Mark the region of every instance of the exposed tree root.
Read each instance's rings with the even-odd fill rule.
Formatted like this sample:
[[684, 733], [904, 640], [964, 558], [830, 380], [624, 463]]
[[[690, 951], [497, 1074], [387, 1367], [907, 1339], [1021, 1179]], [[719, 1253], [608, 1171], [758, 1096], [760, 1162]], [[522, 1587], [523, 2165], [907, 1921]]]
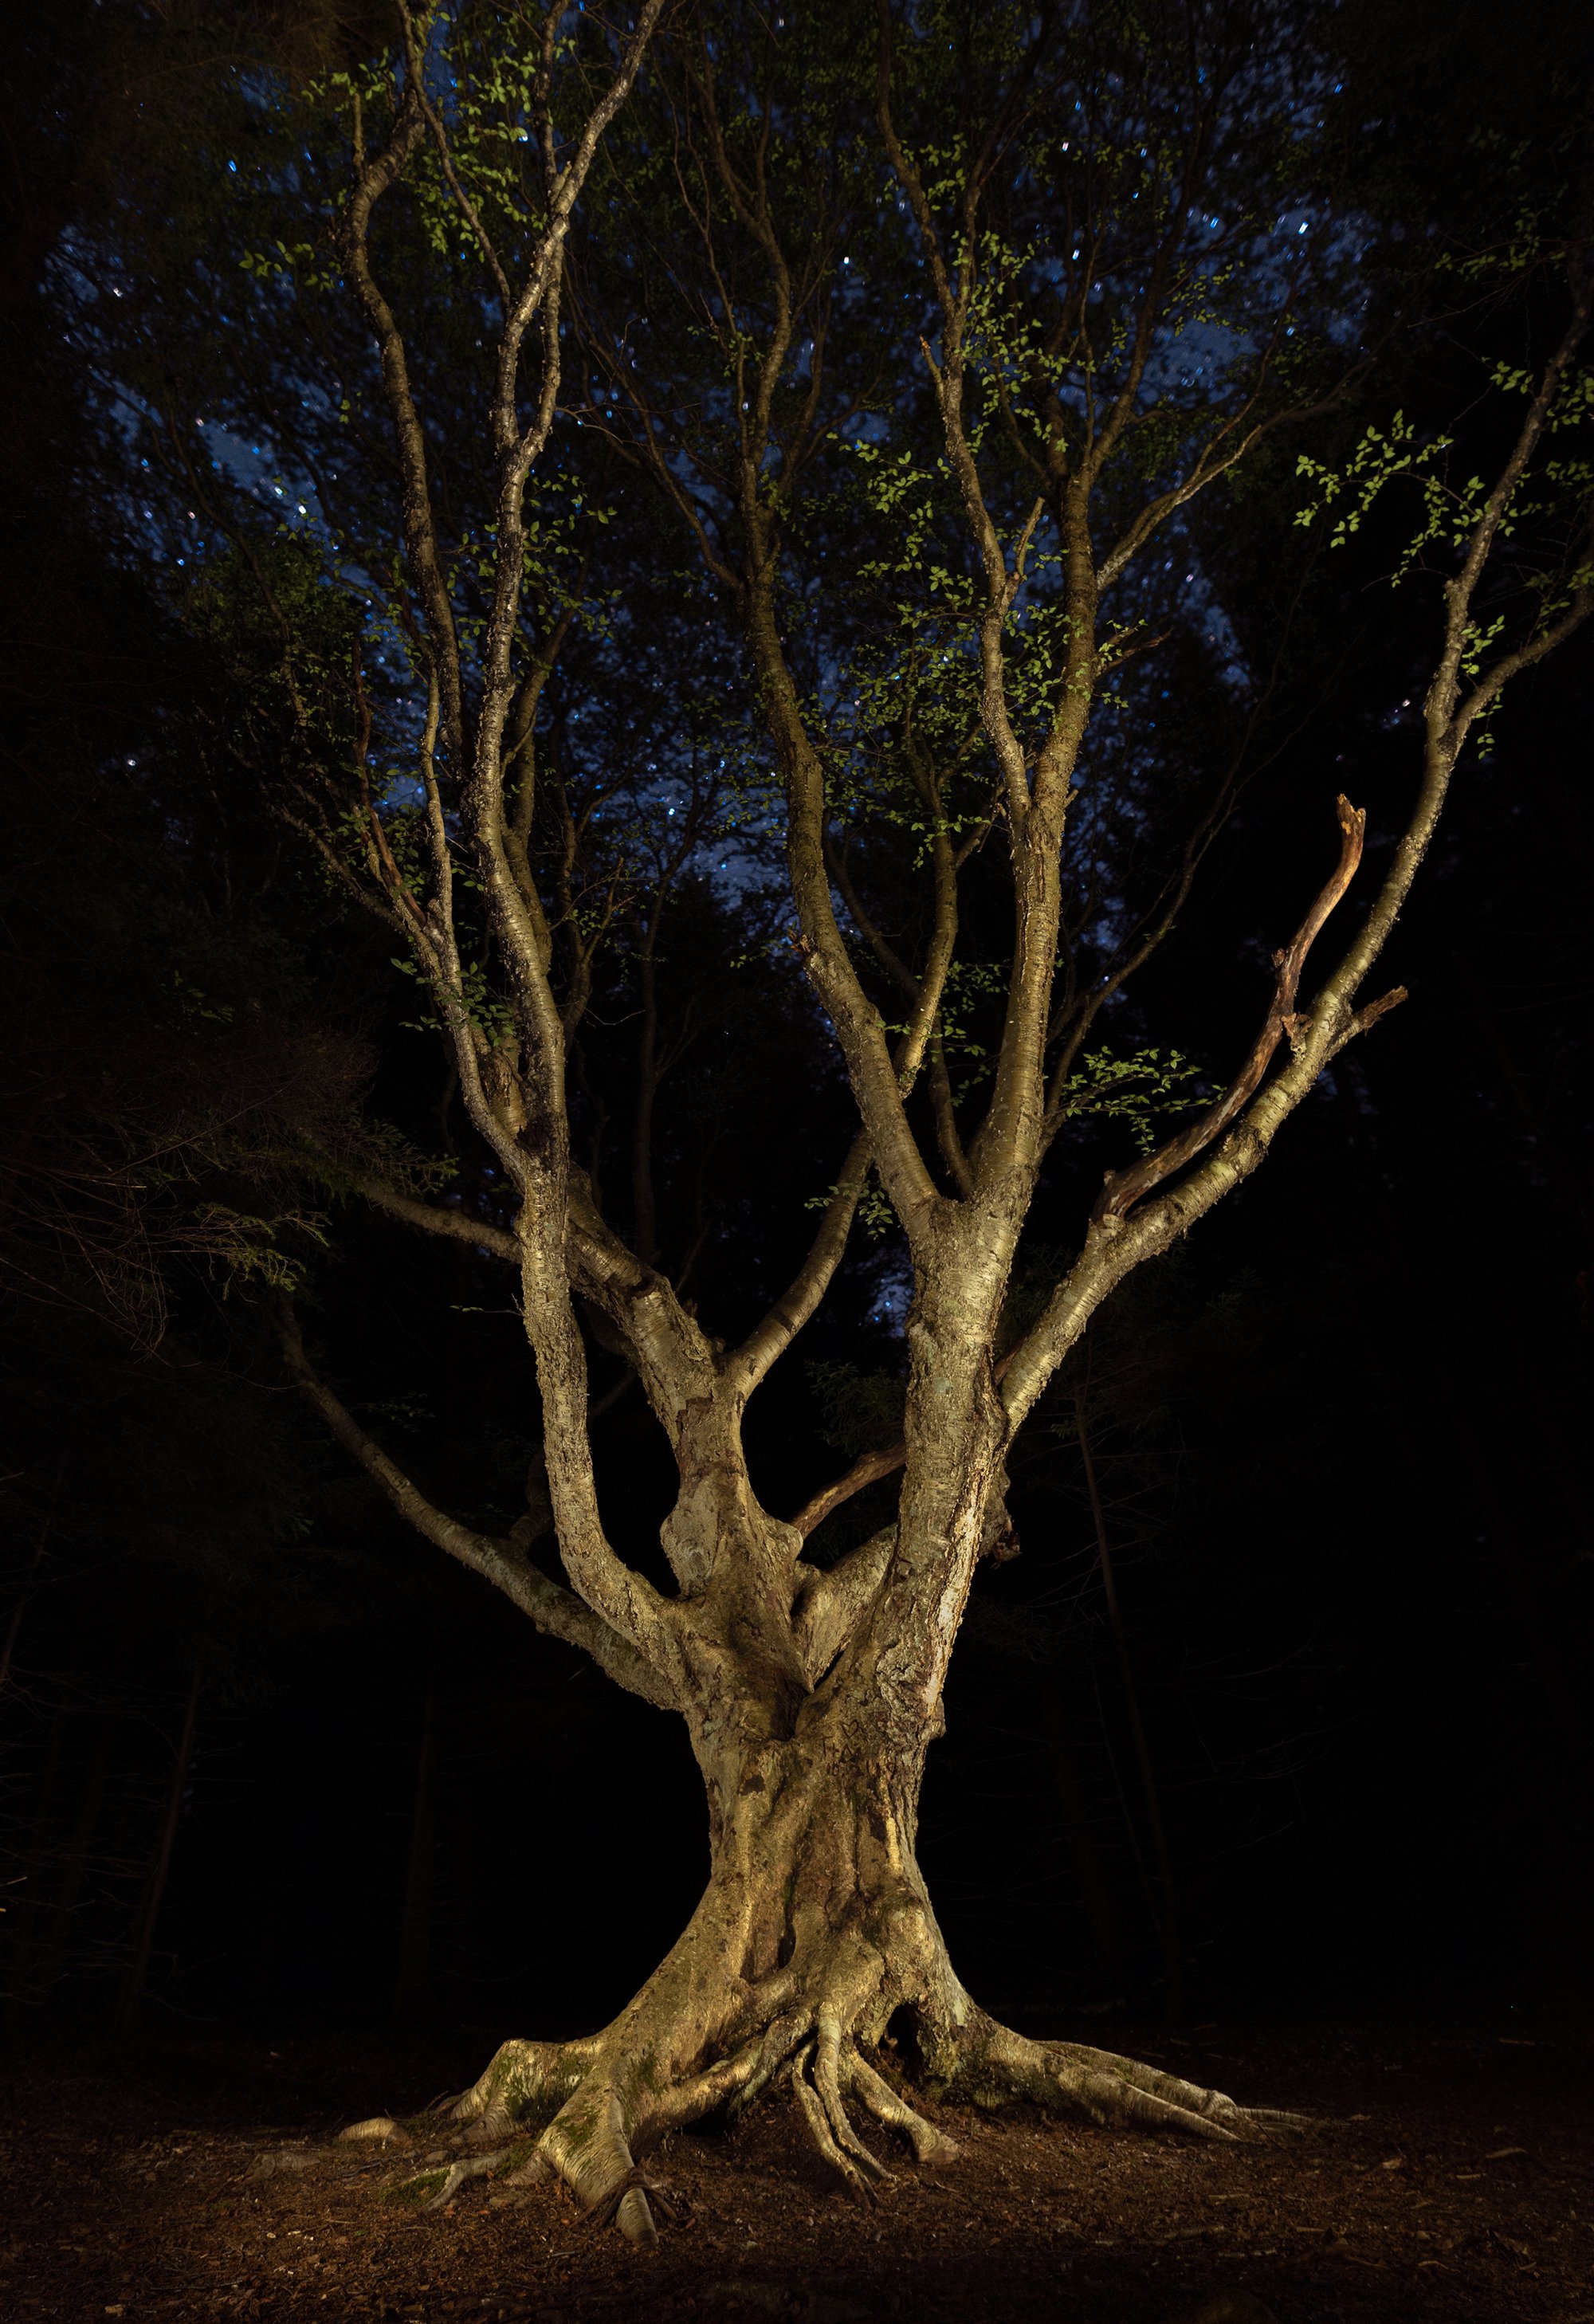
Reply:
[[256, 2159], [244, 2174], [245, 2183], [258, 2183], [277, 2175], [303, 2173], [315, 2169], [328, 2157], [320, 2151], [282, 2148]]
[[791, 2082], [807, 2132], [818, 2153], [855, 2195], [864, 2200], [874, 2200], [876, 2186], [890, 2176], [845, 2126], [846, 2146], [842, 2144], [827, 2107], [804, 2071], [804, 2061], [797, 2061], [788, 2070]]
[[[902, 1828], [887, 1804], [839, 1818], [832, 1796], [818, 1801], [770, 1766], [736, 1795], [752, 1802], [746, 1831], [722, 1836], [716, 1875], [693, 1922], [653, 1978], [604, 2031], [570, 2043], [505, 2042], [475, 2084], [450, 2105], [455, 2148], [472, 2150], [417, 2185], [441, 2207], [471, 2178], [557, 2176], [596, 2225], [613, 2221], [631, 2242], [652, 2246], [671, 2198], [643, 2166], [664, 2136], [713, 2114], [731, 2118], [783, 2080], [815, 2153], [843, 2188], [861, 2200], [880, 2200], [897, 2177], [861, 2135], [852, 2115], [899, 2137], [919, 2168], [954, 2162], [958, 2145], [880, 2070], [887, 2029], [900, 2014], [918, 2058], [918, 2080], [931, 2098], [987, 2108], [1019, 2100], [1109, 2126], [1234, 2141], [1300, 2126], [1300, 2117], [1255, 2109], [1132, 2059], [1071, 2043], [1031, 2041], [994, 2021], [970, 1998], [954, 1974]], [[401, 2137], [405, 2126], [376, 2116], [344, 2135], [376, 2140]]]
[[[686, 2206], [672, 2190], [660, 2181], [650, 2177], [637, 2165], [610, 2194], [586, 2214], [588, 2224], [599, 2227], [618, 2219], [625, 2204], [633, 2194], [638, 2197], [650, 2222], [652, 2206], [656, 2205], [668, 2223], [673, 2223], [685, 2213]], [[631, 2239], [641, 2242], [657, 2241], [656, 2232], [652, 2236], [632, 2235]]]
[[935, 2076], [945, 2095], [961, 2097], [983, 2108], [1021, 2099], [1054, 2110], [1082, 2116], [1106, 2127], [1125, 2127], [1180, 2134], [1216, 2141], [1241, 2141], [1309, 2127], [1309, 2118], [1283, 2111], [1242, 2107], [1222, 2092], [1203, 2088], [1128, 2057], [1078, 2043], [1030, 2041], [971, 2006], [952, 2043], [951, 2070]]
[[[880, 1952], [854, 1941], [829, 1948], [822, 2001], [785, 2006], [796, 1979], [775, 1978], [758, 1995], [743, 1985], [720, 2006], [684, 2019], [657, 2006], [678, 1982], [662, 1973], [664, 1993], [644, 1992], [604, 2034], [567, 2044], [508, 2042], [451, 2113], [475, 2142], [541, 2124], [534, 2149], [502, 2147], [454, 2163], [430, 2201], [440, 2208], [471, 2178], [511, 2172], [515, 2183], [556, 2174], [599, 2226], [613, 2221], [631, 2242], [651, 2246], [674, 2209], [668, 2190], [645, 2171], [642, 2160], [667, 2133], [716, 2112], [733, 2116], [778, 2080], [786, 2081], [813, 2149], [843, 2188], [862, 2201], [879, 2200], [896, 2176], [858, 2134], [848, 2105], [903, 2140], [917, 2165], [944, 2166], [957, 2158], [958, 2144], [904, 2098], [867, 2053], [880, 2044], [891, 2007], [903, 2006]], [[1303, 2116], [1251, 2107], [1131, 2058], [1075, 2043], [1029, 2040], [988, 2017], [944, 1969], [932, 1994], [908, 1997], [931, 2092], [986, 2109], [1019, 2100], [1111, 2126], [1232, 2142], [1305, 2126]], [[364, 2136], [384, 2135], [378, 2120], [355, 2127]]]
[[442, 2209], [457, 2192], [459, 2188], [472, 2179], [491, 2174], [503, 2167], [512, 2158], [510, 2149], [454, 2161], [438, 2191], [431, 2200], [429, 2209]]
[[[944, 2166], [958, 2157], [958, 2144], [901, 2096], [865, 2053], [854, 2029], [827, 2009], [781, 2011], [728, 2056], [661, 2085], [659, 2056], [615, 2046], [608, 2034], [567, 2044], [504, 2043], [478, 2083], [453, 2107], [453, 2119], [472, 2144], [543, 2122], [533, 2148], [521, 2142], [465, 2155], [410, 2184], [427, 2190], [428, 2209], [443, 2209], [470, 2180], [500, 2175], [517, 2186], [556, 2176], [570, 2188], [595, 2227], [613, 2222], [631, 2241], [648, 2247], [658, 2243], [658, 2212], [669, 2223], [677, 2209], [668, 2189], [645, 2171], [640, 2158], [668, 2132], [715, 2112], [738, 2113], [777, 2080], [787, 2081], [813, 2149], [839, 2183], [859, 2200], [878, 2201], [897, 2176], [861, 2137], [847, 2110], [850, 2098], [874, 2122], [900, 2136], [920, 2166]], [[1031, 2041], [989, 2018], [957, 1990], [955, 2021], [927, 2011], [923, 2029], [929, 2086], [939, 2096], [988, 2109], [1020, 2100], [1102, 2125], [1232, 2143], [1307, 2126], [1302, 2116], [1240, 2107], [1229, 2098], [1128, 2057], [1075, 2043]], [[378, 2116], [342, 2135], [390, 2142], [403, 2127]]]
[[405, 2127], [392, 2116], [380, 2116], [367, 2118], [346, 2126], [338, 2135], [340, 2143], [386, 2143], [403, 2148], [414, 2143]]
[[895, 2093], [879, 2072], [858, 2052], [852, 2052], [849, 2066], [850, 2087], [868, 2110], [884, 2126], [898, 2132], [912, 2147], [916, 2161], [922, 2164], [955, 2162], [961, 2151], [959, 2144], [927, 2120]]

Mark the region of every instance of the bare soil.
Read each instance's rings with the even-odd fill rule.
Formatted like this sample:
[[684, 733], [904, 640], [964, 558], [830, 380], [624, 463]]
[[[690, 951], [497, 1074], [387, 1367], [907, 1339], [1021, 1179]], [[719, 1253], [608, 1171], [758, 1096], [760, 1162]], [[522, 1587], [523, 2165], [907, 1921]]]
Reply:
[[0, 2315], [18, 2324], [43, 2319], [791, 2319], [846, 2324], [899, 2317], [957, 2324], [1056, 2318], [1063, 2324], [1594, 2324], [1594, 2059], [1571, 2041], [1376, 2029], [1205, 2029], [1186, 2043], [1114, 2027], [1103, 2039], [1251, 2102], [1301, 2108], [1318, 2117], [1313, 2130], [1274, 2145], [1212, 2146], [949, 2108], [935, 2116], [965, 2147], [957, 2165], [921, 2172], [871, 2127], [865, 2135], [899, 2176], [879, 2207], [864, 2207], [830, 2184], [784, 2093], [765, 2100], [732, 2131], [677, 2135], [647, 2160], [675, 2201], [651, 2255], [588, 2224], [558, 2190], [473, 2180], [440, 2211], [398, 2198], [402, 2181], [467, 2148], [440, 2126], [404, 2155], [332, 2144], [342, 2123], [384, 2109], [402, 2116], [475, 2075], [492, 2038], [440, 2045], [355, 2042], [161, 2043], [120, 2055], [32, 2052], [0, 2062]]

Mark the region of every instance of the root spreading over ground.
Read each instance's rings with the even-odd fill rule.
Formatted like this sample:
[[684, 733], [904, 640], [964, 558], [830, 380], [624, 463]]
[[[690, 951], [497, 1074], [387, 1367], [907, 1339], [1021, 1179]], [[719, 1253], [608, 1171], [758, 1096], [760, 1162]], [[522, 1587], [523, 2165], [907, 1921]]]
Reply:
[[[778, 2074], [732, 2126], [720, 2115], [649, 2150], [640, 2168], [670, 2192], [647, 2195], [661, 2239], [653, 2251], [605, 2231], [535, 2153], [547, 2123], [494, 2135], [421, 2105], [472, 2063], [459, 2035], [296, 2039], [192, 2034], [120, 2050], [68, 2043], [18, 2050], [0, 2082], [0, 2315], [154, 2317], [165, 2324], [1564, 2324], [1585, 2314], [1594, 2248], [1589, 2052], [1575, 2026], [1451, 2024], [1206, 2028], [1185, 2046], [1148, 2026], [1121, 2029], [1118, 2042], [1203, 2085], [1288, 2092], [1324, 2126], [1295, 2138], [1126, 2135], [1068, 2116], [929, 2097], [888, 2039], [871, 2062], [963, 2151], [956, 2163], [921, 2166], [855, 2096], [847, 2107], [861, 2137], [896, 2175], [861, 2202], [820, 2161], [799, 2104]], [[336, 2131], [377, 2090], [388, 2105], [361, 2139], [338, 2144]]]
[[[759, 2098], [785, 2089], [815, 2153], [852, 2196], [870, 2202], [896, 2175], [859, 2135], [856, 2114], [896, 2135], [918, 2165], [954, 2164], [960, 2145], [923, 2107], [957, 2100], [989, 2112], [1015, 2100], [1105, 2126], [1234, 2143], [1307, 2126], [1303, 2116], [1241, 2107], [1227, 2095], [1114, 2052], [1067, 2042], [1030, 2040], [997, 2023], [956, 1987], [939, 1996], [951, 2010], [907, 2012], [906, 2033], [926, 2062], [925, 2090], [909, 2095], [898, 2061], [881, 2052], [884, 2024], [843, 2008], [834, 1986], [818, 2001], [779, 2009], [723, 2055], [667, 2078], [662, 2059], [684, 2047], [678, 2026], [665, 2039], [646, 2037], [659, 2012], [658, 1979], [607, 2030], [563, 2044], [514, 2039], [502, 2044], [476, 2084], [447, 2107], [449, 2118], [479, 2150], [408, 2182], [416, 2199], [442, 2208], [472, 2179], [498, 2178], [517, 2185], [555, 2177], [567, 2185], [595, 2224], [613, 2222], [632, 2243], [653, 2245], [672, 2205], [668, 2188], [648, 2174], [644, 2158], [668, 2134], [718, 2113], [733, 2118]], [[382, 2116], [349, 2126], [343, 2140], [411, 2143], [412, 2131]], [[880, 1978], [852, 1987], [879, 1997]]]

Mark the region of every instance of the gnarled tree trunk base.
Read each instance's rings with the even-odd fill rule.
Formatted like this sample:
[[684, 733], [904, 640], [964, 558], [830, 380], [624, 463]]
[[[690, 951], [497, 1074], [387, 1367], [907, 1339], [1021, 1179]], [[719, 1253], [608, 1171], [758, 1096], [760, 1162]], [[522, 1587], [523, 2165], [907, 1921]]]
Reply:
[[726, 1936], [745, 1932], [734, 1881], [715, 1877], [687, 1931], [651, 1979], [604, 2032], [566, 2043], [506, 2041], [452, 2115], [490, 2144], [540, 2124], [532, 2169], [556, 2174], [598, 2219], [612, 2218], [633, 2242], [653, 2244], [658, 2233], [643, 2159], [667, 2133], [719, 2111], [734, 2115], [774, 2085], [788, 2086], [815, 2151], [852, 2194], [870, 2200], [893, 2175], [859, 2135], [854, 2115], [898, 2133], [918, 2163], [950, 2163], [958, 2145], [882, 2072], [878, 2052], [889, 2027], [908, 2036], [926, 2098], [991, 2108], [1019, 2100], [1107, 2126], [1232, 2141], [1299, 2125], [1299, 2117], [1241, 2107], [1229, 2098], [1123, 2056], [1069, 2043], [1031, 2041], [1001, 2025], [972, 2002], [954, 1976], [911, 1857], [898, 1857], [891, 1877], [865, 1900], [854, 1892], [838, 1914], [791, 1886], [784, 1961], [751, 1981], [729, 1968]]

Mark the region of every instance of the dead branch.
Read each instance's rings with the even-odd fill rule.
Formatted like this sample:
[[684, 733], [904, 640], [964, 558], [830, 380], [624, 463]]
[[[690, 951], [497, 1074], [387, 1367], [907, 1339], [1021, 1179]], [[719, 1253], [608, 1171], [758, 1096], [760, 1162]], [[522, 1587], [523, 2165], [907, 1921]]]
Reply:
[[[1123, 1172], [1109, 1173], [1092, 1215], [1093, 1221], [1125, 1216], [1134, 1204], [1209, 1145], [1233, 1121], [1259, 1085], [1280, 1039], [1295, 1029], [1295, 1010], [1301, 973], [1313, 943], [1349, 887], [1361, 859], [1366, 816], [1341, 794], [1337, 802], [1341, 837], [1340, 860], [1288, 947], [1275, 954], [1276, 982], [1271, 1006], [1241, 1072], [1216, 1102], [1183, 1132]], [[1395, 1005], [1394, 995], [1379, 1005], [1380, 1010]]]

